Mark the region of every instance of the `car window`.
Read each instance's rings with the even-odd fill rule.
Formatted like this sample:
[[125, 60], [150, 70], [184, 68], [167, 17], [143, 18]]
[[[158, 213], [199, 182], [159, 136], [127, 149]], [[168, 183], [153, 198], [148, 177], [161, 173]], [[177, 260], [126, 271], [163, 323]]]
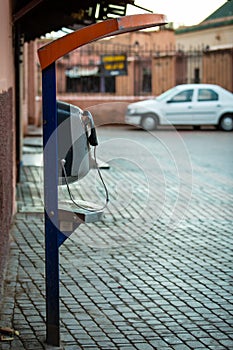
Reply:
[[191, 102], [192, 100], [193, 93], [193, 89], [188, 89], [183, 91], [182, 91], [177, 94], [174, 96], [173, 97], [169, 102], [173, 102], [177, 103], [182, 102]]
[[218, 100], [218, 95], [214, 90], [205, 88], [203, 89], [198, 89], [198, 101], [214, 101]]
[[156, 100], [161, 101], [165, 100], [169, 98], [170, 95], [171, 97], [174, 93], [174, 92], [178, 90], [177, 87], [174, 87], [166, 91], [160, 95], [156, 97]]

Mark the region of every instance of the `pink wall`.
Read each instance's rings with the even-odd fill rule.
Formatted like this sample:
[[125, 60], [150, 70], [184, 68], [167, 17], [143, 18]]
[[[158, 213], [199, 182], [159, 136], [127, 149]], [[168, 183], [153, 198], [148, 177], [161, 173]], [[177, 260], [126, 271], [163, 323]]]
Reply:
[[[57, 94], [57, 99], [77, 106], [84, 110], [84, 109], [88, 109], [92, 114], [96, 125], [99, 126], [109, 124], [117, 123], [123, 124], [125, 123], [124, 119], [126, 110], [129, 103], [137, 102], [137, 101], [145, 99], [145, 96], [120, 96], [108, 95], [106, 96], [99, 94], [78, 95], [74, 93], [75, 94]], [[41, 97], [37, 99], [38, 120], [42, 113], [42, 101]], [[147, 96], [148, 99], [151, 96]]]
[[15, 208], [15, 166], [15, 122], [14, 99], [14, 71], [13, 48], [12, 32], [11, 15], [10, 0], [0, 1], [0, 21], [1, 25], [0, 36], [0, 42], [4, 44], [4, 50], [1, 50], [0, 61], [0, 287], [2, 282], [4, 267], [8, 250], [9, 233]]

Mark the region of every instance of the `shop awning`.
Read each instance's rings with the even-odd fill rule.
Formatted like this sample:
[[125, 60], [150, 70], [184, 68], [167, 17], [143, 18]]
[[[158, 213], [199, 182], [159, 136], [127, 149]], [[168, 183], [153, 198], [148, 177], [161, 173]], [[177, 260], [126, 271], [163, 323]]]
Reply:
[[63, 0], [13, 0], [13, 22], [17, 29], [24, 38], [26, 42], [33, 40], [52, 31], [57, 31], [65, 27], [73, 29], [76, 29], [81, 26], [92, 24], [98, 21], [117, 17], [126, 15], [127, 4], [135, 5], [135, 0], [101, 0], [97, 1], [91, 0], [71, 0], [67, 1]]
[[65, 75], [69, 78], [78, 78], [92, 76], [97, 76], [99, 71], [99, 66], [93, 67], [78, 67], [76, 66], [72, 68], [65, 71]]

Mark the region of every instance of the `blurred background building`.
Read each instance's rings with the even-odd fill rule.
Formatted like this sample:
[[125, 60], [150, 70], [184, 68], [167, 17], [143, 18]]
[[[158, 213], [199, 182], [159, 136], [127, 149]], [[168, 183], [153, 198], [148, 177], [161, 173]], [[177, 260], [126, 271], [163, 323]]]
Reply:
[[[95, 109], [95, 118], [98, 123], [124, 122], [124, 113], [128, 103], [160, 94], [166, 90], [176, 85], [186, 83], [208, 83], [217, 84], [233, 92], [233, 46], [232, 42], [233, 32], [233, 1], [228, 1], [199, 24], [191, 27], [184, 27], [174, 30], [172, 23], [155, 30], [123, 34], [106, 40], [102, 40], [79, 49], [62, 58], [57, 64], [57, 91], [59, 99], [69, 102], [84, 108], [88, 108], [98, 105]], [[41, 93], [40, 70], [37, 70], [36, 85], [36, 95], [29, 104], [36, 107], [29, 114], [37, 126], [41, 121]], [[33, 42], [34, 49], [30, 47], [36, 58], [36, 50], [50, 38]], [[102, 60], [108, 58], [108, 70]], [[113, 102], [118, 103], [117, 109], [112, 106]], [[119, 61], [119, 57], [124, 57], [124, 61]], [[30, 60], [31, 65], [37, 60]], [[120, 64], [125, 69], [118, 69]], [[36, 72], [36, 67], [32, 68]], [[36, 77], [32, 73], [31, 77]]]

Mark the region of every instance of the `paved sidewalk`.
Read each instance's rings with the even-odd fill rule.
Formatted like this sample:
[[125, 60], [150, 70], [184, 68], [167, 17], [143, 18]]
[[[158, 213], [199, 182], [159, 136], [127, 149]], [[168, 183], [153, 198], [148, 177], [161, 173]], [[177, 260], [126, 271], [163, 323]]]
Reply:
[[[151, 193], [152, 201], [148, 200], [146, 192], [141, 191], [140, 185], [143, 181], [143, 174], [135, 168], [133, 163], [128, 164], [121, 158], [111, 162], [109, 170], [103, 171], [103, 175], [110, 187], [113, 200], [113, 204], [101, 223], [83, 225], [60, 247], [60, 270], [61, 344], [65, 350], [92, 349], [148, 350], [233, 349], [233, 340], [232, 249], [233, 244], [232, 227], [232, 189], [233, 179], [225, 176], [216, 169], [206, 169], [199, 161], [194, 162], [193, 194], [189, 207], [182, 222], [172, 231], [168, 229], [164, 215], [157, 220], [153, 220], [155, 209], [152, 204], [157, 198], [161, 179], [155, 177], [155, 192]], [[22, 181], [18, 187], [18, 212], [12, 232], [11, 249], [5, 283], [4, 300], [0, 316], [0, 326], [11, 326], [21, 333], [12, 342], [0, 343], [0, 350], [38, 350], [45, 349], [45, 305], [43, 204], [40, 191], [41, 183], [41, 168], [38, 164], [23, 166]], [[175, 198], [172, 190], [176, 184], [172, 173], [168, 166], [166, 176], [167, 185], [170, 189], [166, 194], [168, 202], [173, 202]], [[72, 191], [79, 191], [84, 197], [94, 194], [88, 178], [83, 183], [84, 191], [74, 186]], [[127, 189], [132, 186], [132, 197], [123, 210], [115, 203], [119, 203], [119, 195], [126, 200]], [[40, 154], [42, 148], [37, 144], [25, 149], [28, 155]], [[112, 194], [114, 188], [118, 186], [121, 180], [121, 189]], [[161, 155], [161, 162], [166, 162]], [[145, 213], [145, 202], [148, 206]], [[126, 190], [126, 197], [122, 194]], [[164, 211], [169, 210], [169, 205]]]

